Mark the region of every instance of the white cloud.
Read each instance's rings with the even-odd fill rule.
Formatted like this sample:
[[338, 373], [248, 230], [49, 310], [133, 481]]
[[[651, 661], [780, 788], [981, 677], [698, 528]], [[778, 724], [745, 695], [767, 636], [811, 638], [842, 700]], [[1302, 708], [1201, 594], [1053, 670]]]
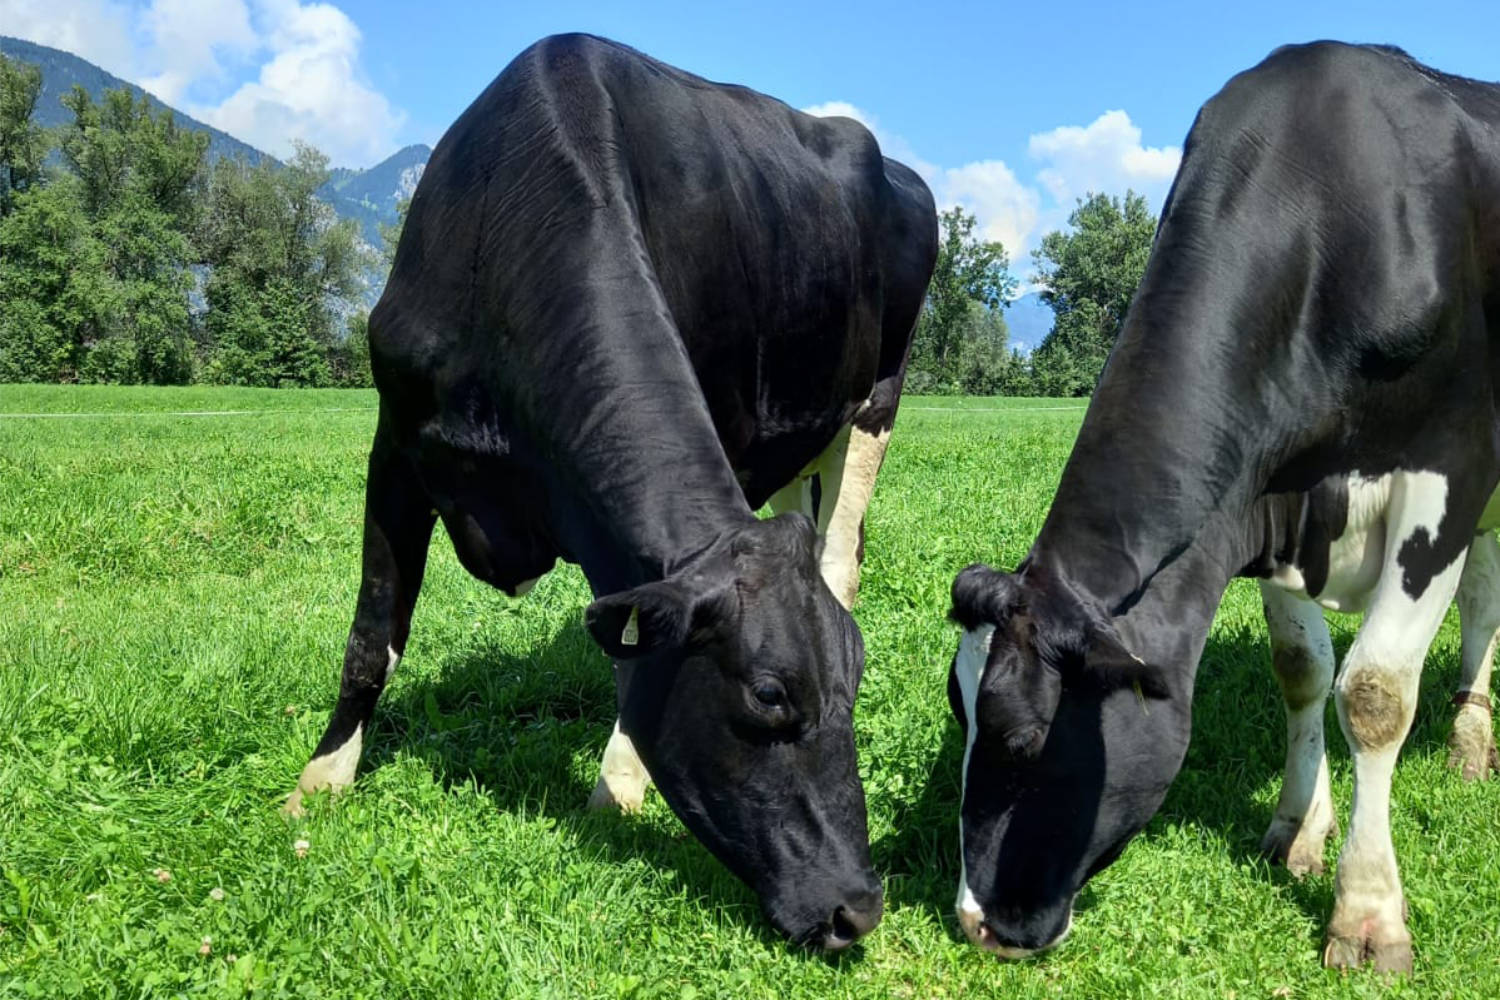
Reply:
[[130, 7], [114, 0], [0, 0], [0, 33], [72, 52], [118, 75], [131, 73], [134, 63], [134, 46], [129, 24]]
[[1141, 131], [1123, 110], [1107, 111], [1088, 126], [1064, 126], [1028, 137], [1028, 157], [1040, 164], [1031, 182], [1022, 181], [1011, 166], [996, 158], [945, 168], [920, 158], [905, 139], [883, 130], [874, 116], [848, 102], [832, 101], [802, 109], [818, 116], [840, 115], [858, 120], [872, 131], [886, 155], [903, 162], [918, 172], [932, 189], [940, 210], [959, 205], [975, 216], [981, 238], [1001, 241], [1010, 256], [1012, 272], [1024, 279], [1031, 273], [1030, 253], [1045, 232], [1063, 227], [1078, 198], [1095, 191], [1121, 196], [1128, 188], [1145, 195], [1154, 209], [1159, 209], [1182, 155], [1176, 147], [1146, 147], [1141, 144]]
[[941, 173], [935, 195], [941, 209], [961, 205], [976, 217], [980, 238], [987, 240], [999, 240], [1012, 256], [1012, 265], [1018, 264], [1018, 252], [1028, 246], [1041, 214], [1041, 199], [1036, 189], [1024, 185], [1002, 160], [987, 160], [945, 170]]
[[352, 20], [336, 7], [323, 3], [302, 4], [294, 0], [256, 0], [256, 12], [262, 39], [272, 57], [261, 65], [258, 78], [244, 84], [220, 104], [190, 109], [216, 126], [277, 155], [289, 154], [294, 139], [313, 144], [329, 154], [335, 164], [365, 164], [391, 153], [404, 117], [384, 96], [364, 82], [358, 63], [361, 34]]
[[142, 18], [142, 27], [153, 43], [148, 58], [159, 68], [155, 73], [140, 80], [140, 85], [169, 104], [177, 104], [193, 84], [202, 81], [222, 81], [228, 72], [223, 60], [245, 60], [258, 48], [258, 38], [251, 25], [249, 8], [245, 0], [153, 0]]
[[279, 0], [0, 0], [0, 31], [70, 51], [146, 88], [169, 104], [279, 157], [291, 154], [294, 139], [310, 143], [325, 151], [336, 165], [365, 166], [393, 152], [405, 115], [368, 83], [360, 67], [361, 34], [353, 19], [331, 3]]
[[1087, 126], [1065, 126], [1029, 137], [1028, 150], [1030, 157], [1049, 163], [1038, 174], [1038, 178], [1057, 202], [1069, 204], [1090, 192], [1122, 193], [1128, 187], [1147, 195], [1156, 205], [1164, 195], [1181, 159], [1181, 150], [1175, 147], [1144, 147], [1141, 143], [1141, 131], [1123, 110], [1110, 110]]

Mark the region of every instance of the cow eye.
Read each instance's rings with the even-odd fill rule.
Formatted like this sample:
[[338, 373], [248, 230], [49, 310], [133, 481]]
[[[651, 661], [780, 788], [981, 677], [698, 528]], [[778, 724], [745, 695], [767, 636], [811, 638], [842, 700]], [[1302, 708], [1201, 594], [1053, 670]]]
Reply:
[[752, 681], [751, 692], [758, 703], [766, 709], [776, 711], [785, 709], [789, 707], [789, 699], [785, 686], [776, 677], [765, 676]]

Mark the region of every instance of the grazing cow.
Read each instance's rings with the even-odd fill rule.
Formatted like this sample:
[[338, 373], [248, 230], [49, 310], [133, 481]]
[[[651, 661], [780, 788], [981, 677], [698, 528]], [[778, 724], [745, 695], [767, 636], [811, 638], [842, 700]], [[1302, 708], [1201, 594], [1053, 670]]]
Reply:
[[[1268, 847], [1300, 859], [1318, 856], [1333, 819], [1321, 742], [1322, 708], [1334, 671], [1320, 607], [1366, 613], [1334, 686], [1339, 722], [1352, 751], [1356, 789], [1323, 960], [1329, 965], [1409, 969], [1412, 957], [1387, 812], [1394, 761], [1412, 720], [1422, 659], [1457, 589], [1471, 539], [1499, 519], [1500, 429], [1495, 407], [1500, 343], [1500, 88], [1438, 73], [1391, 49], [1321, 43], [1282, 49], [1230, 82], [1196, 117], [1142, 282], [1087, 414], [1040, 535], [1014, 574], [970, 566], [953, 583], [953, 617], [965, 628], [948, 687], [965, 735], [958, 918], [972, 941], [1009, 957], [1054, 945], [1069, 929], [1072, 900], [1087, 879], [1112, 861], [1157, 810], [1187, 750], [1194, 674], [1217, 605], [1232, 576], [1260, 577], [1294, 744]], [[1494, 546], [1481, 539], [1486, 575], [1494, 572]]]
[[[751, 90], [707, 82], [603, 39], [576, 35], [543, 39], [514, 60], [441, 139], [415, 194], [388, 285], [370, 320], [371, 360], [381, 404], [368, 472], [362, 582], [336, 709], [287, 806], [296, 811], [305, 792], [350, 784], [376, 701], [404, 649], [433, 525], [440, 518], [468, 572], [515, 596], [562, 558], [581, 566], [597, 599], [585, 612], [589, 633], [618, 664], [620, 718], [605, 769], [607, 797], [639, 796], [647, 768], [675, 813], [733, 871], [758, 891], [770, 921], [799, 943], [843, 947], [879, 922], [883, 895], [870, 865], [864, 797], [857, 774], [851, 712], [864, 661], [861, 637], [846, 608], [857, 574], [860, 523], [895, 414], [908, 346], [937, 250], [934, 201], [917, 175], [883, 156], [869, 132], [851, 119], [810, 117]], [[808, 509], [758, 521], [753, 511], [776, 493], [784, 511], [808, 495]]]

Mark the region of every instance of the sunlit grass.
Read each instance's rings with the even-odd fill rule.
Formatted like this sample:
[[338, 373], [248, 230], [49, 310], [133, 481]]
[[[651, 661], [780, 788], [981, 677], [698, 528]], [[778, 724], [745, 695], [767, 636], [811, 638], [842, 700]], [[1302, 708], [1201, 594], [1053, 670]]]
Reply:
[[[283, 996], [991, 997], [1500, 995], [1500, 785], [1466, 785], [1442, 765], [1459, 641], [1451, 620], [1430, 654], [1418, 724], [1397, 770], [1392, 819], [1416, 938], [1416, 977], [1402, 984], [1325, 972], [1317, 964], [1333, 877], [1293, 881], [1255, 856], [1278, 791], [1284, 729], [1254, 586], [1237, 582], [1220, 611], [1198, 680], [1193, 749], [1161, 815], [1083, 895], [1072, 939], [1051, 957], [1007, 967], [962, 943], [950, 914], [956, 875], [957, 739], [942, 687], [957, 633], [944, 619], [952, 574], [976, 558], [1013, 566], [1036, 534], [1083, 411], [1081, 401], [907, 399], [871, 512], [860, 619], [869, 659], [856, 717], [876, 862], [887, 883], [887, 920], [857, 953], [832, 961], [793, 951], [767, 928], [751, 895], [692, 840], [653, 792], [641, 818], [594, 817], [583, 810], [614, 711], [610, 667], [579, 626], [587, 589], [575, 569], [556, 571], [518, 603], [469, 579], [439, 535], [406, 657], [379, 710], [356, 788], [295, 823], [277, 813], [330, 712], [356, 591], [364, 461], [374, 420], [372, 392], [28, 387], [0, 387], [0, 413], [87, 413], [76, 417], [0, 417], [0, 997]], [[1335, 797], [1347, 821], [1350, 766], [1330, 711]], [[1354, 622], [1334, 620], [1341, 650]]]

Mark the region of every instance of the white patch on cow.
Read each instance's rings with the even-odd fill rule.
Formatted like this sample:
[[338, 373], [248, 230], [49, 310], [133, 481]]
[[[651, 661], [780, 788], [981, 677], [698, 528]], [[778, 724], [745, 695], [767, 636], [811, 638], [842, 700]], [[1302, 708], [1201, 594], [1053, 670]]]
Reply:
[[961, 869], [956, 906], [960, 922], [976, 944], [983, 917], [982, 910], [967, 882], [966, 858], [964, 852], [964, 827], [962, 807], [967, 788], [970, 760], [977, 735], [976, 712], [980, 682], [991, 648], [995, 626], [986, 624], [975, 630], [966, 630], [961, 638], [954, 667], [960, 690], [960, 698], [965, 714], [965, 747], [962, 761], [959, 827], [959, 841]]
[[599, 778], [587, 804], [590, 809], [615, 808], [628, 813], [638, 812], [643, 804], [645, 790], [650, 778], [630, 739], [622, 730], [617, 720], [603, 756]]
[[[851, 607], [858, 592], [860, 569], [860, 527], [873, 494], [874, 486], [890, 437], [889, 431], [871, 435], [851, 424], [842, 428], [830, 444], [789, 483], [771, 497], [769, 505], [776, 514], [795, 510], [815, 518], [823, 543], [819, 570], [830, 589], [845, 608]], [[821, 487], [819, 510], [813, 510], [812, 478], [819, 476]]]
[[[1354, 473], [1348, 477], [1347, 488], [1348, 504], [1345, 531], [1330, 545], [1328, 578], [1317, 599], [1319, 604], [1332, 610], [1350, 612], [1363, 610], [1380, 576], [1386, 548], [1386, 518], [1395, 472], [1371, 478]], [[1438, 478], [1441, 483], [1442, 494], [1446, 497], [1446, 481], [1436, 473], [1399, 474]]]
[[401, 654], [395, 650], [393, 646], [388, 645], [388, 660], [385, 671], [384, 682], [388, 684], [392, 677], [401, 658]]
[[329, 753], [313, 758], [305, 767], [299, 779], [297, 787], [291, 794], [283, 807], [283, 811], [291, 815], [301, 815], [303, 811], [302, 803], [305, 796], [324, 789], [336, 793], [353, 783], [362, 748], [362, 732], [363, 724], [359, 724], [344, 744]]

